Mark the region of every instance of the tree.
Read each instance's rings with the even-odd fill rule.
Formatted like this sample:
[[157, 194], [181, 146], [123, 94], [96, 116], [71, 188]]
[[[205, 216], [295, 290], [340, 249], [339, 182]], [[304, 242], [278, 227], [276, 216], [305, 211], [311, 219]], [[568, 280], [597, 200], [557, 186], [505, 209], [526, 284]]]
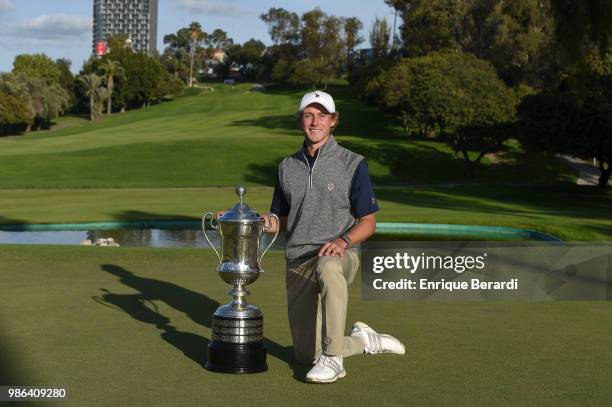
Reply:
[[[24, 106], [28, 112], [28, 117], [26, 129], [27, 132], [35, 119], [35, 113], [32, 101], [32, 96], [25, 77], [13, 74], [0, 74], [0, 94], [6, 95], [16, 99], [19, 101], [19, 105]], [[11, 100], [7, 100], [7, 104], [13, 104]]]
[[31, 123], [32, 117], [31, 113], [26, 105], [24, 105], [20, 99], [11, 95], [0, 92], [0, 135], [13, 134], [23, 132], [28, 126]]
[[199, 40], [203, 39], [203, 34], [201, 26], [198, 22], [192, 22], [189, 27], [191, 40], [190, 59], [189, 83], [189, 87], [193, 87], [193, 75], [194, 61], [196, 50], [197, 44]]
[[564, 0], [551, 0], [554, 16], [556, 23], [555, 35], [567, 53], [570, 61], [577, 62], [587, 55], [593, 48], [597, 48], [602, 56], [609, 52], [612, 41], [612, 0], [584, 0], [580, 1]]
[[549, 0], [519, 0], [510, 2], [502, 0], [385, 0], [396, 9], [403, 19], [401, 30], [404, 47], [403, 52], [405, 56], [420, 56], [443, 50], [454, 50], [473, 54], [492, 63], [503, 80], [513, 86], [523, 82], [533, 86], [543, 86], [555, 79], [549, 76], [556, 70], [558, 57], [553, 35], [554, 26]]
[[105, 58], [99, 68], [103, 71], [106, 79], [106, 86], [108, 90], [108, 97], [106, 98], [107, 104], [107, 114], [110, 115], [112, 114], [112, 96], [114, 84], [114, 78], [117, 76], [124, 76], [124, 71], [122, 67], [119, 62], [111, 60], [110, 58]]
[[69, 108], [73, 108], [77, 104], [77, 100], [75, 92], [76, 81], [74, 76], [70, 69], [71, 67], [71, 60], [62, 58], [55, 61], [55, 62], [60, 72], [59, 79], [59, 85], [66, 91], [69, 96], [70, 101]]
[[328, 68], [320, 59], [304, 59], [295, 63], [291, 77], [290, 82], [297, 85], [308, 85], [312, 88], [315, 89], [323, 85], [325, 86], [325, 82], [329, 74]]
[[260, 40], [251, 39], [242, 45], [238, 44], [231, 45], [225, 50], [226, 54], [225, 60], [218, 64], [218, 69], [222, 77], [226, 77], [232, 65], [238, 68], [243, 78], [250, 80], [262, 78], [263, 72], [263, 54], [266, 47]]
[[314, 72], [304, 77], [306, 64], [302, 63], [299, 70], [296, 64], [295, 71], [299, 73], [290, 80], [295, 83], [311, 84], [315, 81], [327, 88], [328, 81], [336, 76], [341, 65], [344, 45], [342, 38], [336, 34], [341, 31], [341, 20], [334, 16], [327, 15], [318, 7], [313, 10], [307, 12], [302, 15], [301, 45], [305, 60], [309, 60]]
[[358, 18], [354, 17], [344, 19], [344, 34], [345, 38], [346, 58], [348, 65], [349, 63], [348, 70], [350, 71], [352, 67], [352, 63], [354, 59], [355, 48], [364, 41], [363, 37], [359, 33], [363, 26], [362, 22]]
[[521, 143], [530, 150], [573, 155], [589, 159], [593, 157], [597, 159], [600, 172], [598, 186], [603, 189], [607, 186], [612, 170], [612, 54], [603, 57], [592, 53], [586, 60], [586, 68], [567, 78], [561, 86], [552, 90], [547, 90], [525, 98], [519, 107], [519, 116], [521, 127]]
[[372, 49], [374, 53], [374, 58], [377, 59], [387, 54], [388, 52], [390, 39], [391, 37], [390, 29], [385, 18], [379, 19], [376, 17], [369, 35], [370, 43]]
[[50, 58], [44, 54], [23, 54], [15, 57], [13, 65], [13, 73], [19, 75], [23, 75], [29, 78], [38, 78], [43, 80], [46, 84], [59, 83], [60, 71], [55, 62]]
[[[514, 122], [517, 100], [515, 92], [501, 81], [490, 64], [471, 55], [452, 52], [430, 54], [423, 57], [404, 59], [397, 65], [378, 77], [369, 87], [369, 92], [377, 92], [381, 104], [386, 108], [400, 113], [403, 118], [405, 129], [410, 123], [423, 133], [435, 132], [444, 138], [457, 153], [461, 153], [466, 162], [468, 172], [472, 174], [475, 164], [479, 164], [485, 154], [498, 151], [511, 135], [510, 126]], [[469, 151], [480, 151], [474, 160], [470, 158]]]
[[210, 47], [216, 49], [224, 49], [232, 45], [233, 45], [233, 39], [229, 37], [226, 32], [220, 29], [215, 29], [212, 33], [205, 38], [205, 43]]
[[104, 96], [104, 92], [100, 91], [101, 86], [103, 78], [93, 73], [83, 75], [78, 78], [80, 82], [84, 87], [85, 93], [89, 98], [90, 115], [90, 119], [94, 121], [98, 120], [101, 116], [101, 107], [100, 107], [103, 103], [102, 96]]
[[192, 86], [194, 79], [194, 72], [200, 71], [206, 52], [206, 46], [212, 49], [208, 34], [202, 30], [201, 25], [197, 22], [192, 22], [188, 27], [184, 27], [180, 29], [175, 33], [168, 34], [164, 36], [163, 40], [166, 47], [163, 52], [160, 60], [168, 72], [179, 78], [183, 79], [188, 86]]
[[131, 41], [128, 35], [123, 33], [119, 33], [121, 34], [117, 34], [109, 36], [107, 40], [107, 54], [113, 51], [117, 51], [121, 49], [125, 49], [133, 51]]
[[57, 83], [48, 84], [44, 79], [28, 76], [21, 74], [5, 74], [0, 77], [0, 92], [15, 97], [30, 111], [31, 119], [26, 130], [27, 133], [33, 127], [48, 126], [52, 119], [62, 114], [67, 108], [69, 104], [69, 96], [65, 90]]
[[297, 44], [300, 37], [300, 19], [297, 14], [281, 8], [270, 8], [267, 13], [262, 13], [259, 18], [267, 24], [270, 36], [275, 45], [284, 44]]
[[463, 9], [466, 1], [450, 0], [384, 0], [387, 4], [393, 7], [400, 13], [403, 23], [400, 28], [404, 46], [405, 56], [422, 56], [433, 52], [445, 50], [455, 50], [459, 49], [456, 35], [461, 24], [461, 19], [465, 13]]

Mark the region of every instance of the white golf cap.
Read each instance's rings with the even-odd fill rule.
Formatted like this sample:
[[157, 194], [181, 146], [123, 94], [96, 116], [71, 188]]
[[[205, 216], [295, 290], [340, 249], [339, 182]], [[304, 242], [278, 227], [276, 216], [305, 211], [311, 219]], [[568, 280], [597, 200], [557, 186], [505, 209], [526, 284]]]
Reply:
[[302, 99], [300, 104], [299, 111], [301, 112], [308, 106], [315, 103], [321, 105], [330, 113], [335, 113], [335, 104], [332, 96], [325, 92], [316, 90], [318, 91], [311, 92], [304, 95]]

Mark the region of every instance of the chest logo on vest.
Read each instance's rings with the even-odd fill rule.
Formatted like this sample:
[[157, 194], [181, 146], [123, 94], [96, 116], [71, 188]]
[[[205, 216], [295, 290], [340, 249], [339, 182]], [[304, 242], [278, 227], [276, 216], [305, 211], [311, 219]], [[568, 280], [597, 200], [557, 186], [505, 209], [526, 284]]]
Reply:
[[335, 190], [334, 189], [335, 187], [333, 183], [329, 183], [327, 187], [329, 191]]

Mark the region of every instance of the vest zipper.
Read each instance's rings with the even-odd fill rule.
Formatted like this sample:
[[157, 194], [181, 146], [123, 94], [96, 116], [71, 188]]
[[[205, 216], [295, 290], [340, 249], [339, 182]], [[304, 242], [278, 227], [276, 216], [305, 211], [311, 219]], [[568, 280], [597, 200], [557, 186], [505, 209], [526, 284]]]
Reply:
[[312, 189], [312, 175], [318, 159], [319, 152], [317, 152], [317, 157], [316, 155], [315, 160], [312, 167], [311, 168], [309, 162], [304, 152], [302, 152], [302, 154], [306, 162], [309, 169], [309, 188]]

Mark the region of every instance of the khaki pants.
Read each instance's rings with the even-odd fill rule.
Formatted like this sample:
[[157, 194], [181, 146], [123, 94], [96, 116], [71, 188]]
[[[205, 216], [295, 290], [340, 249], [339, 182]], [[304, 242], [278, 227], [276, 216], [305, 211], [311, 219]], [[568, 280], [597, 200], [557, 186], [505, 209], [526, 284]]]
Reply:
[[296, 359], [298, 363], [311, 364], [322, 352], [326, 354], [347, 357], [364, 352], [364, 343], [358, 338], [344, 336], [346, 320], [348, 297], [348, 286], [354, 279], [359, 267], [359, 260], [358, 253], [354, 250], [346, 250], [344, 260], [334, 256], [314, 257], [298, 265], [288, 265], [286, 271], [286, 281], [289, 321], [292, 335]]

